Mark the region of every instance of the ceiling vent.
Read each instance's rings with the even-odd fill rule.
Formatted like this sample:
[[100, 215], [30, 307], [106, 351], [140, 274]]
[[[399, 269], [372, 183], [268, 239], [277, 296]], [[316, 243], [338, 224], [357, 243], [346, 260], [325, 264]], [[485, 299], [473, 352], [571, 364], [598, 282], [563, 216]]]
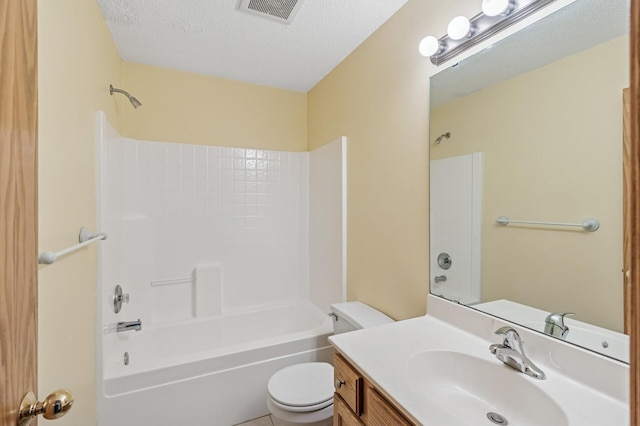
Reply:
[[293, 19], [304, 2], [304, 0], [241, 0], [239, 8], [242, 11], [260, 16], [280, 22], [288, 24], [292, 22]]

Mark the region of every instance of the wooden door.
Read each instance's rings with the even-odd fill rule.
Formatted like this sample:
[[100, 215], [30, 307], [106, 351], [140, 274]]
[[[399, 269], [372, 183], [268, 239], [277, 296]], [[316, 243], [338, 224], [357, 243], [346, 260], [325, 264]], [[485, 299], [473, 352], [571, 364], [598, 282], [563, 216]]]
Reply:
[[625, 213], [628, 219], [628, 260], [629, 264], [628, 279], [631, 300], [629, 304], [631, 311], [631, 373], [630, 382], [631, 426], [640, 425], [640, 297], [640, 135], [640, 0], [632, 0], [631, 5], [630, 54], [631, 69], [630, 74], [630, 119], [629, 123], [630, 139], [628, 149], [629, 166], [627, 188], [625, 196]]
[[630, 88], [623, 89], [623, 271], [624, 319], [624, 334], [630, 334], [631, 330], [631, 285], [630, 281], [631, 255], [631, 226], [629, 214], [630, 214], [628, 203], [629, 203], [631, 194], [628, 192], [632, 189], [630, 172], [631, 160], [631, 111]]
[[36, 0], [0, 0], [0, 426], [15, 426], [19, 404], [23, 396], [29, 391], [36, 392], [37, 376], [37, 153], [37, 31]]

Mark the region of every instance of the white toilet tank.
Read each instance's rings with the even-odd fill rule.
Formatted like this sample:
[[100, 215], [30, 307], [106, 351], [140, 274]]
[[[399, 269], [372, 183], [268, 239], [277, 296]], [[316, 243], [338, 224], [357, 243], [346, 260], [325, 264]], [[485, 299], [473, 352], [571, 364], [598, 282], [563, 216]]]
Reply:
[[361, 302], [356, 301], [352, 302], [348, 302], [332, 304], [330, 308], [332, 317], [334, 318], [334, 334], [338, 334], [351, 331], [375, 326], [394, 322], [394, 320], [381, 312]]

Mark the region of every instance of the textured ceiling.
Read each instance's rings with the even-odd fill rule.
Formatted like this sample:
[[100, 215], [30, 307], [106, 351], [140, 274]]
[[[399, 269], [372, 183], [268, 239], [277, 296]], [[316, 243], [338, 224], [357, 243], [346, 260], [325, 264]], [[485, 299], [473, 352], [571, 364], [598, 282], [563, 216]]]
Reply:
[[186, 1], [164, 0], [97, 0], [121, 56], [124, 60], [202, 74], [302, 92], [308, 91], [399, 9], [408, 0], [305, 0], [292, 24], [285, 24], [239, 11], [240, 0], [192, 0]]

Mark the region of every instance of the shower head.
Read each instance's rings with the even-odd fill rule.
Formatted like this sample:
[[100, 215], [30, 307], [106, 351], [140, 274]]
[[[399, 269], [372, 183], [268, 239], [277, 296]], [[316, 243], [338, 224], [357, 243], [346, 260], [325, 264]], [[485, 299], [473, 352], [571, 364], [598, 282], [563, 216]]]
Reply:
[[114, 88], [111, 84], [110, 87], [110, 93], [112, 96], [114, 92], [124, 94], [129, 100], [133, 107], [137, 109], [138, 108], [142, 106], [142, 104], [138, 99], [133, 96], [132, 96], [127, 92], [121, 89]]
[[435, 144], [440, 144], [443, 139], [448, 139], [451, 137], [451, 133], [450, 132], [446, 132], [440, 136], [435, 140]]
[[132, 96], [128, 98], [129, 99], [133, 107], [137, 109], [138, 108], [142, 106], [142, 103], [136, 98]]

